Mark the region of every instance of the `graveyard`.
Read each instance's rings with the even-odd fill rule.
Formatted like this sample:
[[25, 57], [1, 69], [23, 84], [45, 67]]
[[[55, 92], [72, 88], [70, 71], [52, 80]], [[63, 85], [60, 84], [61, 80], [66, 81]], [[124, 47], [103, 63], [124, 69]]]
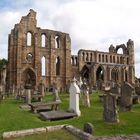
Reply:
[[[112, 45], [108, 48], [109, 52], [105, 52], [94, 50], [86, 50], [80, 49], [76, 55], [71, 55], [71, 39], [70, 34], [48, 29], [43, 29], [37, 26], [36, 12], [31, 8], [29, 12], [26, 16], [22, 16], [20, 21], [16, 24], [9, 34], [8, 43], [8, 60], [0, 59], [0, 139], [21, 140], [32, 140], [45, 139], [49, 140], [54, 139], [75, 140], [82, 139], [86, 140], [111, 139], [120, 140], [125, 138], [140, 139], [140, 79], [136, 78], [135, 74], [134, 47], [134, 42], [130, 38], [127, 43], [114, 46]], [[119, 50], [123, 50], [120, 55]]]
[[[119, 118], [120, 122], [118, 123], [108, 123], [103, 120], [103, 105], [102, 103], [99, 99], [99, 94], [101, 94], [101, 91], [95, 91], [94, 93], [90, 94], [90, 98], [91, 104], [90, 108], [85, 107], [82, 105], [81, 98], [80, 99], [80, 103], [81, 116], [79, 117], [75, 117], [70, 119], [51, 121], [44, 121], [40, 120], [39, 115], [30, 111], [26, 109], [21, 109], [20, 107], [23, 103], [23, 101], [17, 100], [12, 95], [1, 101], [0, 106], [0, 117], [1, 115], [0, 124], [0, 136], [2, 136], [3, 132], [7, 131], [22, 130], [27, 129], [34, 128], [57, 125], [69, 124], [81, 129], [83, 129], [83, 127], [84, 123], [89, 122], [93, 124], [95, 130], [94, 131], [94, 136], [98, 136], [119, 135], [130, 135], [139, 134], [140, 130], [140, 124], [139, 120], [140, 112], [140, 104], [137, 104], [133, 106], [133, 108], [131, 112], [126, 112], [118, 111], [119, 113]], [[60, 109], [64, 110], [68, 110], [69, 106], [69, 95], [66, 93], [60, 93], [60, 98], [62, 102], [59, 107]], [[52, 100], [53, 96], [49, 93], [46, 93], [46, 95], [43, 100], [47, 102]]]

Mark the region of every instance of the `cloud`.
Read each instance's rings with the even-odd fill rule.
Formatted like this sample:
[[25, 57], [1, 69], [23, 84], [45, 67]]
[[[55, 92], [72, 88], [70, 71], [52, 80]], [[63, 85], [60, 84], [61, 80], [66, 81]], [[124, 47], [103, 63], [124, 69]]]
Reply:
[[53, 0], [40, 0], [42, 1], [34, 0], [15, 0], [13, 4], [9, 1], [8, 5], [3, 3], [3, 6], [0, 11], [0, 17], [1, 15], [0, 24], [0, 29], [1, 33], [0, 38], [0, 47], [2, 51], [0, 53], [0, 57], [7, 57], [7, 36], [11, 29], [13, 28], [14, 24], [19, 22], [21, 17], [27, 14], [30, 8], [34, 9], [37, 13], [38, 26], [42, 28], [46, 28], [66, 32], [70, 34], [72, 42], [72, 53], [76, 54], [79, 49], [88, 49], [104, 51], [108, 51], [110, 44], [116, 45], [126, 43], [130, 37], [134, 41], [135, 45], [135, 49], [136, 75], [140, 78], [139, 70], [140, 72], [140, 59], [139, 55], [140, 51], [140, 38], [139, 40], [140, 34], [140, 22], [139, 15], [140, 11], [139, 4], [139, 0], [119, 0], [115, 1], [109, 0]]

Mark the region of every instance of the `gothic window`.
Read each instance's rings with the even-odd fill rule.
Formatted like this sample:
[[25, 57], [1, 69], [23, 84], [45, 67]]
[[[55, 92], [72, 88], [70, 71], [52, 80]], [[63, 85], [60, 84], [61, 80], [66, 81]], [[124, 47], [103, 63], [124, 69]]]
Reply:
[[104, 71], [102, 67], [100, 65], [96, 71], [96, 79], [97, 81], [104, 80]]
[[127, 82], [128, 81], [127, 70], [125, 70], [125, 81]]
[[41, 59], [41, 75], [44, 76], [46, 75], [46, 70], [45, 72], [46, 68], [45, 58], [44, 55]]
[[117, 62], [119, 65], [119, 56], [117, 56]]
[[110, 63], [112, 63], [112, 56], [110, 56]]
[[60, 48], [60, 39], [58, 35], [56, 35], [55, 38], [55, 48]]
[[45, 34], [42, 34], [41, 37], [41, 47], [45, 47], [46, 39], [46, 38]]
[[129, 58], [127, 58], [127, 65], [129, 65]]
[[113, 81], [116, 81], [114, 82], [118, 81], [119, 73], [118, 74], [118, 69], [114, 69], [116, 68], [112, 69], [111, 76]]
[[58, 56], [56, 59], [56, 74], [57, 76], [60, 75], [60, 58]]
[[106, 62], [108, 62], [108, 56], [106, 54]]
[[123, 54], [123, 50], [124, 49], [120, 48], [117, 50], [117, 54]]
[[113, 63], [115, 63], [115, 56], [113, 56]]
[[27, 34], [27, 46], [31, 46], [32, 44], [32, 35], [29, 31]]
[[90, 61], [92, 61], [92, 53], [90, 53]]
[[88, 61], [88, 53], [86, 53], [86, 61]]
[[104, 62], [104, 55], [102, 55], [102, 62]]
[[99, 63], [101, 60], [101, 55], [99, 53]]
[[84, 62], [85, 59], [85, 53], [83, 51], [82, 56]]

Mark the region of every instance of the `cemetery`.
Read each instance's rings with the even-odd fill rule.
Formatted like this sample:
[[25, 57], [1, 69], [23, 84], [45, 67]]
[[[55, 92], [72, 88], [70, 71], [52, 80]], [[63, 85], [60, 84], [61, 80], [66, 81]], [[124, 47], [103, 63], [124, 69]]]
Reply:
[[[0, 62], [0, 139], [21, 140], [34, 140], [45, 139], [49, 140], [54, 139], [76, 140], [80, 139], [87, 140], [116, 140], [131, 139], [136, 140], [140, 139], [140, 81], [135, 76], [134, 49], [134, 43], [130, 38], [126, 45], [122, 44], [115, 47], [112, 44], [109, 48], [109, 52], [102, 52], [90, 50], [79, 50], [78, 55], [71, 55], [71, 40], [69, 34], [37, 27], [36, 12], [31, 9], [28, 15], [22, 17], [20, 22], [16, 24], [9, 35], [8, 57], [8, 61], [2, 60]], [[42, 35], [45, 35], [45, 44], [42, 43]], [[123, 54], [118, 54], [118, 49], [122, 49]]]

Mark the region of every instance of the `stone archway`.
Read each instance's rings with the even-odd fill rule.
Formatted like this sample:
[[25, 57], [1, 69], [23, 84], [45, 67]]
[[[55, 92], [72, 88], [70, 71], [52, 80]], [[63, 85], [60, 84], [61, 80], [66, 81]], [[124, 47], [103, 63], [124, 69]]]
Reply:
[[89, 82], [90, 76], [90, 74], [91, 64], [88, 64], [84, 65], [80, 73], [81, 73], [82, 80], [83, 79], [84, 79], [88, 82]]
[[102, 89], [102, 85], [104, 81], [104, 70], [102, 66], [99, 66], [96, 70], [96, 84], [97, 88], [101, 90]]
[[28, 68], [26, 69], [25, 69], [22, 75], [22, 80], [24, 88], [26, 84], [27, 85], [31, 85], [31, 86], [33, 89], [36, 85], [36, 77], [35, 73], [32, 69]]

